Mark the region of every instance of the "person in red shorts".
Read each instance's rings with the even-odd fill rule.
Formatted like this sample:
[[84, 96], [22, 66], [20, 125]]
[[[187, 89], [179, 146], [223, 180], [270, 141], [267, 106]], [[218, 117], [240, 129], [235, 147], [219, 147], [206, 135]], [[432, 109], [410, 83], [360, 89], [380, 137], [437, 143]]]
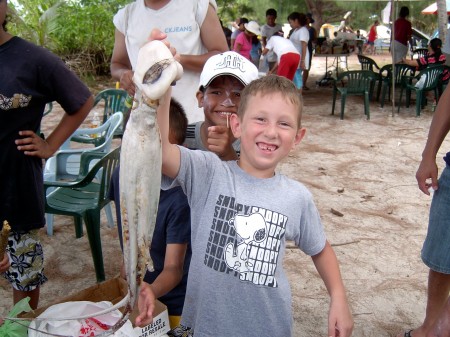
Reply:
[[377, 19], [371, 27], [368, 36], [368, 40], [365, 48], [364, 53], [375, 54], [375, 48], [374, 43], [377, 38], [377, 31], [376, 27], [379, 25], [379, 21]]

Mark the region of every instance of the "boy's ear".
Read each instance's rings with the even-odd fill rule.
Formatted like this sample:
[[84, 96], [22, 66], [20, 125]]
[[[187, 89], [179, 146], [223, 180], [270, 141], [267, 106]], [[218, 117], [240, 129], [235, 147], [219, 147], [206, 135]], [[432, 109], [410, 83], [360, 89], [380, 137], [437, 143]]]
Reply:
[[229, 123], [230, 123], [230, 127], [234, 137], [236, 138], [240, 138], [241, 134], [241, 124], [240, 119], [237, 114], [233, 113], [229, 118], [230, 118]]
[[294, 138], [294, 142], [292, 148], [292, 149], [301, 142], [301, 141], [304, 137], [306, 133], [306, 128], [300, 127], [297, 132]]
[[203, 107], [204, 93], [201, 91], [197, 91], [196, 95], [198, 102], [198, 107], [201, 108]]

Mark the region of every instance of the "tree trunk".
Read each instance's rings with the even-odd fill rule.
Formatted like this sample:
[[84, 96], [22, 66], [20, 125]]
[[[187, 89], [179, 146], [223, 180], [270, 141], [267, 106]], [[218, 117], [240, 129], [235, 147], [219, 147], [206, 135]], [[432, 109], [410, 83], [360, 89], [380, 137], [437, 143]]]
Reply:
[[446, 0], [437, 0], [438, 20], [438, 22], [439, 36], [443, 44], [445, 40], [447, 32], [447, 26], [448, 20], [446, 4]]

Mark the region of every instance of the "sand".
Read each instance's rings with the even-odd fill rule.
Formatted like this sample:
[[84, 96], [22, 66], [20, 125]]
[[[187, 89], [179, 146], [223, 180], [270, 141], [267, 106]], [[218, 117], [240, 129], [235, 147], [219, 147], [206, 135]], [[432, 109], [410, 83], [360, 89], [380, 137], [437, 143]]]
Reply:
[[[303, 124], [309, 130], [303, 141], [280, 166], [280, 171], [306, 185], [311, 191], [322, 217], [328, 239], [333, 245], [341, 266], [342, 277], [346, 286], [355, 322], [353, 337], [394, 336], [401, 330], [418, 326], [424, 317], [428, 270], [421, 261], [420, 252], [426, 232], [431, 198], [418, 191], [415, 175], [433, 114], [430, 107], [426, 107], [419, 118], [415, 118], [415, 106], [403, 108], [393, 116], [389, 101], [382, 110], [377, 102], [371, 101], [371, 121], [364, 118], [362, 97], [348, 97], [344, 121], [339, 119], [339, 114], [331, 116], [332, 89], [327, 87], [315, 87], [315, 81], [324, 76], [325, 59], [313, 59], [313, 68], [307, 85], [312, 89], [304, 93], [305, 109]], [[95, 284], [95, 276], [87, 236], [76, 240], [72, 218], [55, 216], [54, 236], [49, 236], [42, 230], [46, 270], [49, 280], [41, 289], [41, 306], [60, 297], [68, 295]], [[310, 258], [290, 244], [284, 261], [292, 286], [295, 335], [300, 337], [327, 336], [327, 317], [329, 298]], [[108, 279], [118, 275], [121, 258], [116, 228], [108, 228], [103, 213], [101, 232], [106, 275]], [[0, 315], [4, 315], [11, 307], [12, 297], [8, 283], [0, 279]], [[56, 105], [54, 112], [43, 119], [43, 130], [48, 133], [59, 119], [61, 112]], [[438, 156], [438, 164], [441, 170], [444, 163], [441, 158], [450, 147], [449, 141], [445, 141]], [[389, 63], [390, 54], [385, 53], [374, 57], [379, 64]], [[349, 69], [360, 68], [355, 54], [349, 57]], [[337, 113], [341, 107], [337, 102]]]

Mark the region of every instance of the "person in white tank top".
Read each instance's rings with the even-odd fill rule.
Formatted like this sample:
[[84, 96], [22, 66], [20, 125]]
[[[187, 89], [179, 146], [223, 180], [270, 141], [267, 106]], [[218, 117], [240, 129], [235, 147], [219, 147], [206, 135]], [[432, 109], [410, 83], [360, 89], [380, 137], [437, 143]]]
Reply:
[[111, 73], [113, 78], [120, 81], [120, 87], [128, 91], [129, 95], [134, 95], [135, 90], [132, 78], [137, 59], [139, 48], [146, 43], [152, 29], [157, 28], [167, 35], [167, 38], [181, 56], [180, 62], [184, 70], [183, 77], [176, 84], [173, 89], [173, 94], [185, 109], [190, 123], [204, 119], [203, 109], [198, 108], [196, 97], [196, 91], [198, 87], [200, 73], [206, 60], [211, 56], [228, 50], [226, 40], [216, 12], [217, 6], [215, 0], [137, 0], [118, 11], [113, 20], [115, 27], [115, 41], [111, 64]]

